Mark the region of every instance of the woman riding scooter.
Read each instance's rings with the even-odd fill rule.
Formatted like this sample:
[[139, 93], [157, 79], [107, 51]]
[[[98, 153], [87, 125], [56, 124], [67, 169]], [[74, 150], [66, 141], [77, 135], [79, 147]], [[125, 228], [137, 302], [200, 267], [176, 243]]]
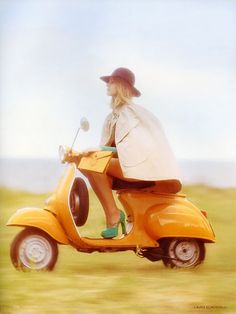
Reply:
[[125, 221], [125, 214], [117, 208], [112, 192], [112, 186], [111, 182], [115, 178], [130, 182], [143, 181], [152, 181], [156, 186], [156, 190], [161, 192], [176, 193], [181, 190], [181, 185], [180, 178], [176, 162], [160, 123], [154, 115], [140, 106], [133, 104], [132, 97], [138, 97], [142, 94], [134, 87], [135, 79], [134, 75], [128, 68], [118, 68], [109, 76], [102, 76], [101, 79], [107, 83], [107, 95], [112, 97], [111, 102], [112, 111], [106, 118], [104, 123], [101, 141], [101, 149], [108, 149], [105, 147], [113, 147], [117, 152], [118, 158], [112, 158], [107, 169], [106, 173], [84, 172], [101, 203], [105, 212], [106, 217], [107, 227], [101, 234], [103, 238], [113, 238], [117, 236], [119, 224], [122, 224], [122, 232], [126, 234]]
[[[127, 69], [119, 68], [113, 72], [111, 76], [101, 78], [107, 83], [107, 92], [112, 98], [112, 111], [105, 120], [101, 142], [101, 148], [84, 152], [75, 151], [71, 147], [60, 146], [59, 151], [60, 161], [67, 164], [64, 175], [60, 179], [56, 189], [41, 208], [29, 207], [19, 208], [9, 219], [6, 225], [25, 227], [22, 231], [16, 235], [11, 245], [10, 255], [13, 265], [19, 270], [52, 270], [57, 260], [58, 252], [58, 244], [70, 245], [78, 251], [83, 253], [133, 251], [137, 256], [146, 258], [154, 262], [162, 260], [166, 267], [190, 268], [198, 265], [204, 261], [205, 255], [205, 243], [215, 243], [215, 237], [214, 232], [208, 219], [206, 210], [200, 209], [193, 204], [182, 194], [175, 194], [181, 189], [181, 185], [175, 160], [159, 122], [154, 116], [142, 107], [132, 104], [131, 100], [133, 96], [140, 96], [139, 92], [134, 86], [134, 74]], [[104, 209], [107, 221], [107, 228], [101, 233], [104, 239], [98, 238], [83, 237], [78, 227], [85, 225], [88, 216], [89, 206], [89, 198], [87, 186], [82, 178], [76, 176], [77, 169], [86, 174]], [[129, 229], [126, 234], [125, 214], [117, 208], [111, 189], [117, 190], [117, 195], [126, 213]], [[88, 121], [82, 119], [76, 137], [80, 129], [88, 131]], [[126, 236], [113, 240], [118, 234], [118, 228], [121, 223], [122, 231]]]

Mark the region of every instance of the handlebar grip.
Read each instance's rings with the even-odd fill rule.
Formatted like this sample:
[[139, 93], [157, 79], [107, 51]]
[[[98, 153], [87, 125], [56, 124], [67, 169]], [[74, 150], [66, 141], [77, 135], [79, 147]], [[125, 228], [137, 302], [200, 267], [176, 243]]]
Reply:
[[111, 151], [115, 153], [117, 153], [117, 148], [116, 147], [106, 146], [101, 146], [99, 147], [103, 150], [101, 151]]

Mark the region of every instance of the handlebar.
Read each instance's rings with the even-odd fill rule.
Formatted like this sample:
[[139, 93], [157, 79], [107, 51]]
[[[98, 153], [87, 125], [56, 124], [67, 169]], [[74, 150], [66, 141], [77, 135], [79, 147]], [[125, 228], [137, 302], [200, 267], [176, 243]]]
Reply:
[[106, 146], [100, 146], [101, 150], [104, 151], [110, 151], [114, 153], [117, 153], [117, 148], [116, 147]]
[[[79, 152], [75, 151], [68, 147], [62, 146], [60, 146], [59, 149], [59, 156], [62, 163], [66, 163], [66, 162], [70, 163], [73, 162], [77, 164], [79, 164], [81, 159], [84, 157], [88, 157], [95, 153], [99, 153], [100, 152], [103, 154], [98, 154], [102, 156], [102, 158], [108, 154], [103, 155], [106, 152], [110, 155], [117, 153], [117, 151], [116, 147], [106, 146], [100, 146], [100, 148], [96, 148], [88, 150], [83, 152]], [[98, 155], [97, 154], [94, 156], [96, 157]]]

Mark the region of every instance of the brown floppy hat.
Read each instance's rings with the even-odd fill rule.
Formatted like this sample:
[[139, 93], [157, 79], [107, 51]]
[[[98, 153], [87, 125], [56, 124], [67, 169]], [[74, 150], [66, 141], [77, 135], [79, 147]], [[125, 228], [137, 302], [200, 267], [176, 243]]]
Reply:
[[138, 97], [141, 95], [140, 91], [135, 88], [134, 86], [135, 80], [135, 76], [133, 72], [126, 68], [124, 68], [120, 67], [122, 68], [118, 68], [109, 76], [103, 76], [99, 78], [107, 83], [108, 83], [111, 77], [118, 77], [122, 79], [129, 84], [132, 89], [133, 93], [134, 96]]

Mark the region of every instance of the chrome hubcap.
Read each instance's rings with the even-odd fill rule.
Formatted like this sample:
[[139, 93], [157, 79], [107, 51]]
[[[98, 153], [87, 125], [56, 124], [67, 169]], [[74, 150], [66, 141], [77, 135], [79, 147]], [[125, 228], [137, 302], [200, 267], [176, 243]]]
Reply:
[[183, 261], [187, 261], [191, 259], [193, 256], [196, 250], [195, 246], [188, 242], [182, 242], [177, 245], [175, 251], [176, 249], [176, 254], [177, 258]]
[[53, 254], [51, 246], [47, 240], [47, 239], [42, 236], [36, 235], [31, 235], [24, 239], [21, 244], [19, 248], [19, 257], [23, 265], [28, 268], [37, 270], [45, 268], [47, 266], [51, 259]]
[[188, 267], [192, 265], [198, 260], [200, 255], [200, 251], [198, 243], [195, 240], [183, 241], [174, 240], [170, 245], [169, 250], [169, 256], [173, 259], [173, 263], [177, 266], [184, 267]]

